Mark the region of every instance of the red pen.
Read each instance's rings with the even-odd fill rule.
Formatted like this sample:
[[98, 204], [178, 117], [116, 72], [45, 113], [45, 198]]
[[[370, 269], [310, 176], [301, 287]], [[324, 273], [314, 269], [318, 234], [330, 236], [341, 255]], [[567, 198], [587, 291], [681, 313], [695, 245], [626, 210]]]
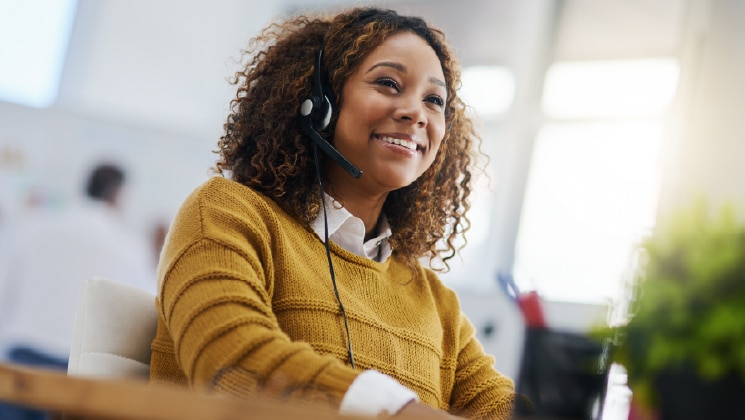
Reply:
[[525, 320], [526, 326], [531, 327], [537, 327], [544, 328], [547, 326], [540, 298], [536, 291], [531, 291], [526, 293], [522, 293], [517, 296], [517, 302]]

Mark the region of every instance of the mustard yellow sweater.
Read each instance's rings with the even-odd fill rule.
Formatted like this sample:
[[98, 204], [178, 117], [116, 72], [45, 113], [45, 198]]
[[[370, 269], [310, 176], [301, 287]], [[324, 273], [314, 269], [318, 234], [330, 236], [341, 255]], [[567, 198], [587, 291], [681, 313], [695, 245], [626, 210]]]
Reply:
[[513, 382], [495, 370], [493, 357], [486, 355], [474, 335], [474, 328], [461, 312], [456, 294], [444, 286], [432, 271], [419, 266], [417, 276], [395, 254], [382, 264], [357, 256], [331, 243], [338, 290], [347, 313], [357, 371], [348, 365], [345, 329], [330, 278], [324, 245], [320, 238], [281, 209], [275, 202], [247, 187], [221, 177], [214, 177], [195, 190], [185, 201], [172, 224], [159, 264], [158, 331], [152, 344], [151, 383], [163, 385], [182, 386], [240, 396], [257, 392], [279, 398], [318, 403], [337, 408], [348, 387], [362, 370], [374, 369], [393, 377], [417, 393], [423, 403], [467, 417], [509, 418], [514, 394]]

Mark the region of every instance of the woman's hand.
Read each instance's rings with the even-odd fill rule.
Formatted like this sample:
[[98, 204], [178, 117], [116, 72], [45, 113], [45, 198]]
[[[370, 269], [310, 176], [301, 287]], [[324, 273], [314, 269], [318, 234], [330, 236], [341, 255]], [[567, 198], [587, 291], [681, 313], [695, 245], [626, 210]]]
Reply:
[[435, 419], [452, 420], [461, 419], [463, 418], [451, 415], [446, 412], [415, 401], [412, 401], [404, 406], [394, 417], [398, 420], [399, 419], [403, 420], [408, 419]]

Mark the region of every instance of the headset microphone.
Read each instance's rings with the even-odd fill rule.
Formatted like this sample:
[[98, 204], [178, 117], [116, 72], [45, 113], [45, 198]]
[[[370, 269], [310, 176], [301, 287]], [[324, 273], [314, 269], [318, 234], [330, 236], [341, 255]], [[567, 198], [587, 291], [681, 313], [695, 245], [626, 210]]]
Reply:
[[330, 122], [333, 111], [331, 101], [324, 92], [323, 85], [323, 80], [321, 74], [323, 48], [317, 54], [311, 90], [311, 95], [301, 103], [299, 111], [299, 123], [301, 131], [312, 139], [323, 151], [353, 177], [358, 178], [362, 175], [362, 171], [348, 160], [336, 149], [317, 132], [326, 128]]

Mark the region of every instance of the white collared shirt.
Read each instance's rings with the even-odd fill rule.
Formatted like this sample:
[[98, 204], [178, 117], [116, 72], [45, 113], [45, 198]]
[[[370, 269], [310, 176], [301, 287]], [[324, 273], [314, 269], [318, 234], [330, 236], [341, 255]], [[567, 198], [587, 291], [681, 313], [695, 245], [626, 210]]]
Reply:
[[[340, 414], [347, 415], [365, 415], [376, 416], [383, 413], [394, 414], [401, 410], [409, 402], [418, 400], [416, 393], [408, 388], [400, 384], [396, 379], [375, 370], [366, 370], [359, 375], [346, 392], [339, 409]], [[365, 241], [365, 229], [363, 221], [353, 215], [337, 201], [328, 195], [324, 194], [329, 239], [348, 251], [360, 256], [368, 258], [378, 262], [385, 262], [392, 253], [389, 240], [391, 230], [386, 218], [381, 215], [377, 228], [378, 234], [375, 238]], [[323, 208], [316, 219], [311, 223], [311, 227], [321, 240], [325, 240], [325, 222]]]
[[[327, 194], [324, 194], [328, 223], [328, 231], [329, 239], [348, 251], [360, 256], [368, 258], [378, 262], [384, 262], [392, 253], [389, 241], [392, 232], [386, 218], [381, 215], [377, 225], [378, 236], [364, 242], [365, 232], [365, 226], [361, 219], [354, 216], [337, 201]], [[325, 237], [324, 215], [322, 209], [318, 216], [311, 224], [312, 229], [323, 241]]]

